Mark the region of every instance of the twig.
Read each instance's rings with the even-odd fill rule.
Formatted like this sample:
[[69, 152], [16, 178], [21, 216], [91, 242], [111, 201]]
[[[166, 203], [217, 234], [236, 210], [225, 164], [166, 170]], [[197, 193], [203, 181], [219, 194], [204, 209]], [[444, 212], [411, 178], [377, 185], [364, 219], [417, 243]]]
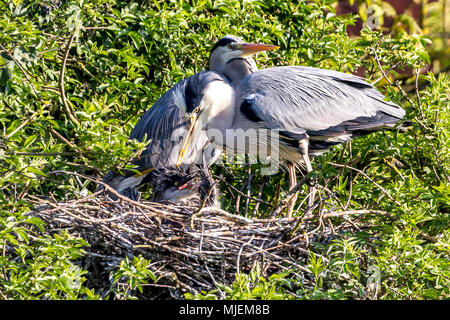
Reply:
[[67, 100], [64, 87], [64, 83], [65, 69], [70, 49], [77, 32], [75, 30], [70, 37], [68, 41], [66, 46], [63, 60], [60, 73], [59, 86], [60, 93], [64, 108], [66, 114], [73, 123], [77, 125], [80, 125], [80, 123], [73, 113], [73, 111], [69, 105], [67, 101]]
[[286, 197], [283, 199], [275, 209], [272, 214], [272, 215], [276, 217], [277, 216], [286, 208], [290, 201], [295, 195], [300, 188], [307, 182], [309, 181], [309, 178], [305, 177], [298, 182], [296, 186], [295, 186], [288, 192]]
[[248, 175], [247, 192], [247, 197], [245, 205], [245, 217], [248, 217], [248, 213], [249, 205], [251, 190], [251, 185], [252, 179], [254, 175], [252, 174], [251, 173], [251, 167], [249, 164], [248, 169], [247, 177]]
[[91, 27], [84, 27], [81, 29], [86, 30], [114, 30], [110, 27], [112, 26], [93, 26]]
[[[239, 195], [246, 198], [249, 197], [241, 191], [239, 190], [228, 182], [223, 178], [219, 176], [215, 175], [214, 178], [216, 178], [220, 180], [226, 184], [231, 190], [235, 192]], [[250, 197], [250, 199], [261, 203], [269, 206], [270, 204], [270, 203], [266, 201], [261, 199], [257, 199], [253, 197]]]
[[363, 171], [347, 165], [338, 164], [334, 163], [329, 163], [334, 166], [341, 167], [354, 170], [354, 171], [358, 172], [368, 179], [369, 180], [383, 192], [390, 200], [394, 201], [397, 205], [401, 207], [402, 205], [401, 203], [396, 200], [381, 186], [377, 183], [365, 173]]
[[[351, 215], [352, 215], [375, 214], [384, 216], [392, 220], [397, 220], [397, 219], [387, 212], [382, 210], [363, 209], [361, 210], [347, 210], [334, 212], [324, 213], [321, 217], [325, 219], [328, 218], [337, 217], [341, 217]], [[317, 216], [315, 215], [309, 215], [302, 218], [306, 221], [317, 218]]]
[[416, 76], [415, 77], [415, 89], [417, 104], [419, 108], [422, 120], [423, 119], [425, 119], [422, 107], [420, 100], [419, 90], [418, 86], [418, 82], [420, 71], [420, 69], [416, 69], [415, 72]]
[[385, 79], [387, 80], [390, 85], [394, 86], [402, 93], [403, 97], [407, 99], [409, 103], [413, 106], [414, 104], [412, 100], [409, 97], [401, 86], [396, 82], [395, 83], [390, 80], [383, 69], [379, 58], [374, 48], [372, 48], [372, 50], [375, 56], [375, 59], [380, 70], [380, 71]]
[[377, 54], [376, 49], [372, 48], [371, 48], [375, 56], [375, 59], [379, 68], [380, 72], [381, 72], [383, 77], [387, 80], [390, 85], [394, 85], [393, 83], [388, 77], [382, 67], [381, 64], [380, 60]]
[[21, 123], [18, 127], [5, 137], [5, 140], [9, 140], [14, 134], [21, 130], [31, 122], [35, 117], [38, 113], [38, 111], [35, 111], [31, 116], [27, 117], [27, 119]]
[[274, 214], [274, 210], [278, 207], [281, 191], [281, 180], [280, 180], [277, 185], [276, 194], [274, 198], [273, 197], [270, 205], [271, 205], [270, 215], [268, 216], [272, 217], [277, 216]]
[[57, 170], [47, 173], [48, 175], [53, 174], [66, 174], [81, 177], [102, 186], [107, 190], [120, 199], [133, 205], [139, 207], [150, 210], [150, 211], [160, 213], [162, 212], [158, 211], [152, 207], [146, 205], [140, 202], [132, 200], [129, 198], [118, 193], [115, 189], [111, 187], [107, 184], [97, 179], [80, 174], [79, 173], [62, 170]]
[[236, 270], [237, 274], [240, 274], [240, 259], [242, 252], [243, 248], [246, 246], [250, 245], [254, 238], [254, 236], [253, 234], [249, 241], [241, 245], [241, 246], [238, 253], [236, 263]]
[[59, 139], [66, 144], [71, 148], [75, 150], [78, 148], [75, 145], [70, 142], [63, 136], [52, 127], [49, 128], [49, 129], [51, 133], [52, 133], [57, 136], [58, 140]]
[[[346, 204], [344, 206], [344, 210], [346, 210], [351, 201], [353, 185], [353, 173], [352, 169], [350, 169], [349, 176], [349, 196], [348, 196]], [[348, 144], [350, 161], [352, 162], [353, 161], [352, 154], [352, 149], [351, 140]]]
[[[259, 201], [260, 199], [261, 201], [262, 193], [263, 189], [265, 185], [269, 178], [267, 177], [269, 176], [264, 176], [263, 180], [260, 185], [258, 190], [258, 194], [257, 196]], [[252, 213], [251, 218], [253, 218], [258, 211], [260, 204], [260, 202], [258, 201], [255, 204], [255, 206]]]
[[27, 156], [35, 156], [39, 157], [54, 156], [67, 156], [80, 155], [80, 153], [78, 152], [21, 152], [13, 151], [11, 152], [6, 152], [4, 153], [8, 155]]
[[[382, 76], [375, 80], [376, 81], [371, 82], [372, 86], [375, 86], [376, 84], [377, 83], [386, 76], [382, 75]], [[398, 63], [394, 64], [389, 70], [386, 71], [388, 72], [396, 68], [399, 64], [400, 63]]]

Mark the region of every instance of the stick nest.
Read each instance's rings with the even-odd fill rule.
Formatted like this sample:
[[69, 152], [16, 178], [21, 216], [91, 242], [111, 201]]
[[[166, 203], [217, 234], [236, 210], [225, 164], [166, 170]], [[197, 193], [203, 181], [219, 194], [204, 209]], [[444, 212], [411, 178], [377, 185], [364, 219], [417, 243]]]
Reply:
[[95, 270], [99, 269], [99, 260], [104, 272], [114, 270], [125, 256], [130, 257], [140, 255], [151, 260], [150, 269], [159, 279], [157, 285], [174, 289], [179, 293], [188, 292], [195, 293], [216, 288], [217, 283], [229, 285], [234, 281], [236, 273], [250, 271], [257, 263], [264, 276], [287, 270], [305, 275], [310, 271], [304, 267], [308, 252], [307, 247], [309, 242], [327, 237], [331, 231], [322, 225], [319, 229], [322, 220], [316, 216], [304, 217], [300, 223], [298, 218], [249, 219], [212, 207], [200, 208], [148, 202], [139, 202], [119, 200], [113, 201], [106, 197], [90, 197], [62, 203], [52, 202], [37, 206], [31, 214], [45, 221], [50, 232], [66, 229], [72, 234], [84, 238], [90, 245], [86, 250], [86, 256], [97, 260]]

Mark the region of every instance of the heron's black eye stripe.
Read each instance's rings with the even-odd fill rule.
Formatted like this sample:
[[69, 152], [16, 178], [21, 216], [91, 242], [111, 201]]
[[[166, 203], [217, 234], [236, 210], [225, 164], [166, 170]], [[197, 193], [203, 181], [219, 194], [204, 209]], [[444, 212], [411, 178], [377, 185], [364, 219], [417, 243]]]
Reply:
[[213, 52], [217, 47], [226, 46], [235, 42], [236, 42], [236, 40], [231, 38], [223, 38], [216, 42], [216, 43], [212, 49], [211, 52]]
[[187, 85], [185, 89], [185, 95], [186, 107], [186, 111], [187, 113], [191, 113], [194, 109], [195, 107], [196, 101], [201, 101], [202, 96], [198, 96], [194, 90], [193, 89], [191, 85]]

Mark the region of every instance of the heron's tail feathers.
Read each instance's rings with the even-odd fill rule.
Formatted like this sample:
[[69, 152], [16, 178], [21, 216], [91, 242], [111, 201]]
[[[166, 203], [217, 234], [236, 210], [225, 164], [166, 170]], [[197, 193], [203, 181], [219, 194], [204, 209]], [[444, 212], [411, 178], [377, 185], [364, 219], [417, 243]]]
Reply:
[[326, 151], [333, 146], [353, 139], [357, 137], [375, 132], [381, 130], [394, 130], [407, 131], [411, 123], [408, 121], [403, 121], [400, 125], [399, 122], [402, 119], [390, 114], [379, 110], [374, 116], [365, 116], [344, 122], [338, 125], [321, 130], [307, 132], [310, 138], [310, 152], [314, 155], [318, 155]]

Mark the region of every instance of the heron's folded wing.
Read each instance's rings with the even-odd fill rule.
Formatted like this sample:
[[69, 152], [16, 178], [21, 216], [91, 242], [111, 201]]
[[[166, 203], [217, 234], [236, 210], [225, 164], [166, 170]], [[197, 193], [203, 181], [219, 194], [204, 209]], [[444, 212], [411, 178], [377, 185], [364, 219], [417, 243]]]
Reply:
[[135, 162], [140, 169], [145, 168], [158, 166], [160, 164], [176, 161], [176, 149], [174, 152], [174, 147], [177, 143], [173, 137], [173, 133], [178, 129], [186, 128], [187, 121], [173, 101], [173, 93], [176, 88], [185, 85], [185, 80], [182, 80], [164, 94], [163, 94], [159, 100], [154, 103], [138, 121], [130, 135], [130, 139], [136, 139], [139, 141], [149, 141], [148, 145], [141, 155], [139, 159]]
[[330, 143], [341, 142], [355, 134], [360, 134], [386, 127], [393, 127], [405, 114], [404, 110], [393, 102], [385, 101], [383, 95], [370, 84], [360, 77], [335, 71], [306, 67], [277, 67], [260, 70], [244, 78], [237, 87], [237, 98], [240, 105], [240, 116], [244, 117], [247, 121], [258, 122], [267, 128], [280, 130], [280, 134], [284, 137], [294, 139], [301, 138], [304, 133], [316, 140], [326, 140]]

